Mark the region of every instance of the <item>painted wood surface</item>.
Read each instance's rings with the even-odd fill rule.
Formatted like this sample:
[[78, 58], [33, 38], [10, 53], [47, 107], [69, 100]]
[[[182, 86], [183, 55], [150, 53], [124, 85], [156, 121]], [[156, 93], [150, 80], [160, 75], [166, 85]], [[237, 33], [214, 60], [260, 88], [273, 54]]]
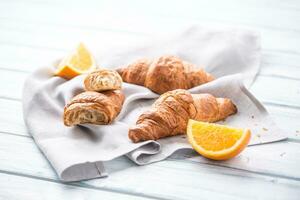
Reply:
[[[0, 199], [67, 199], [92, 199], [96, 198], [113, 199], [141, 199], [145, 198], [178, 199], [297, 199], [300, 193], [300, 122], [300, 2], [293, 0], [282, 1], [258, 0], [199, 1], [193, 0], [140, 1], [136, 0], [120, 1], [93, 0], [89, 1], [72, 1], [72, 8], [69, 1], [48, 0], [30, 1], [13, 0], [9, 1], [1, 0], [0, 5], [0, 159]], [[125, 158], [121, 158], [105, 163], [110, 171], [109, 178], [78, 182], [66, 185], [60, 182], [51, 166], [38, 149], [25, 127], [22, 116], [21, 97], [22, 85], [27, 75], [34, 70], [69, 52], [79, 41], [83, 41], [101, 57], [101, 49], [107, 44], [129, 45], [147, 40], [157, 35], [165, 35], [191, 25], [200, 23], [206, 25], [220, 25], [239, 26], [259, 31], [262, 38], [262, 68], [250, 91], [264, 104], [279, 126], [289, 132], [289, 139], [283, 142], [251, 147], [234, 160], [224, 162], [198, 161], [193, 158], [181, 158], [174, 156], [164, 161], [141, 167], [136, 166]]]
[[135, 200], [144, 199], [152, 199], [150, 198], [133, 196], [128, 194], [117, 193], [114, 191], [108, 191], [98, 190], [94, 188], [83, 187], [70, 184], [62, 184], [56, 181], [45, 181], [42, 179], [35, 179], [29, 176], [23, 176], [12, 174], [7, 173], [5, 174], [1, 174], [0, 179], [0, 199], [23, 199], [38, 200], [43, 199], [47, 200], [60, 199], [72, 199], [76, 200], [87, 199], [105, 199], [110, 200], [131, 199]]
[[[200, 196], [206, 198], [217, 193], [216, 198], [234, 198], [234, 196], [241, 196], [247, 198], [251, 198], [256, 197], [257, 192], [265, 190], [266, 187], [275, 192], [271, 196], [267, 193], [261, 195], [262, 198], [269, 198], [271, 199], [279, 195], [284, 198], [285, 194], [281, 192], [284, 191], [292, 195], [296, 195], [300, 185], [299, 178], [283, 177], [285, 175], [265, 173], [254, 173], [247, 170], [239, 170], [229, 167], [223, 167], [205, 164], [205, 165], [184, 160], [169, 160], [141, 167], [135, 165], [126, 158], [120, 158], [105, 164], [110, 174], [109, 178], [102, 179], [98, 179], [76, 183], [81, 186], [94, 187], [105, 190], [109, 189], [121, 192], [126, 192], [132, 194], [141, 195], [148, 194], [149, 196], [158, 198], [163, 196], [169, 199], [193, 199]], [[33, 143], [31, 139], [26, 137], [18, 137], [4, 134], [0, 136], [0, 153], [1, 159], [6, 162], [0, 163], [0, 169], [7, 172], [13, 172], [22, 175], [26, 175], [40, 179], [53, 180], [57, 181], [56, 175], [49, 164], [40, 153], [38, 149]], [[291, 151], [284, 155], [280, 155], [275, 152], [274, 159], [278, 158], [282, 158], [281, 162], [285, 162], [285, 157], [300, 157]], [[280, 146], [268, 146], [272, 149], [280, 149], [285, 145], [280, 143], [273, 143]], [[256, 158], [253, 164], [264, 165], [263, 159]], [[239, 191], [235, 189], [238, 182], [243, 183], [243, 187], [239, 187]], [[279, 160], [271, 162], [269, 166], [278, 164]], [[257, 187], [251, 188], [256, 183]], [[281, 169], [286, 167], [282, 164]], [[257, 158], [260, 153], [256, 153]], [[247, 162], [252, 162], [251, 159]], [[297, 170], [289, 168], [291, 170]]]

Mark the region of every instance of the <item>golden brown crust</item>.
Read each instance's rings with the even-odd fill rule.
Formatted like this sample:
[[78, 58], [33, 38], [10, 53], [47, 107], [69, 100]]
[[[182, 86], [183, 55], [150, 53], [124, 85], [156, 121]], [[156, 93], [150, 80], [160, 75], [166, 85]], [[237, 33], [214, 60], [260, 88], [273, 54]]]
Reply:
[[209, 122], [213, 122], [221, 120], [237, 112], [235, 105], [228, 99], [224, 98], [216, 98], [209, 94], [191, 94], [186, 90], [177, 89], [179, 90], [170, 91], [164, 94], [154, 103], [152, 109], [142, 114], [138, 119], [136, 125], [129, 130], [129, 138], [134, 142], [138, 142], [146, 140], [155, 140], [166, 137], [185, 133], [187, 125], [188, 119], [191, 119]]
[[152, 61], [148, 59], [140, 59], [135, 62], [131, 64], [130, 64], [126, 67], [125, 67], [118, 69], [117, 70], [117, 71], [121, 76], [124, 82], [131, 83], [143, 86], [145, 81], [147, 72], [150, 65]]
[[193, 102], [192, 97], [186, 90], [177, 90], [173, 92], [168, 92], [162, 95], [154, 104], [151, 110], [144, 113], [139, 117], [137, 122], [135, 126], [129, 130], [129, 137], [133, 142], [137, 142], [147, 140], [156, 140], [163, 137], [172, 136], [184, 133], [189, 116], [189, 105]]
[[122, 79], [120, 75], [114, 70], [104, 69], [99, 69], [88, 74], [84, 80], [84, 82], [85, 90], [90, 91], [101, 91], [114, 90], [121, 89], [122, 85]]
[[147, 59], [142, 59], [135, 62], [131, 64], [124, 68], [117, 70], [121, 76], [124, 82], [126, 82], [144, 86], [159, 94], [176, 89], [188, 89], [208, 82], [214, 80], [214, 79], [210, 74], [206, 73], [203, 69], [199, 69], [194, 65], [184, 61], [174, 56], [163, 56], [153, 61], [153, 62]]
[[115, 90], [111, 91], [108, 91], [101, 93], [90, 91], [84, 92], [74, 97], [71, 102], [66, 105], [64, 109], [64, 124], [67, 126], [73, 126], [73, 125], [89, 123], [94, 124], [109, 124], [114, 120], [121, 110], [124, 101], [124, 97], [123, 93], [119, 90]]
[[162, 94], [168, 91], [170, 91], [176, 89], [187, 89], [187, 80], [185, 74], [184, 67], [182, 62], [180, 59], [173, 56], [163, 56], [154, 61], [150, 66], [148, 70], [144, 86], [159, 94]]
[[183, 63], [185, 70], [186, 80], [188, 80], [187, 82], [186, 89], [189, 89], [203, 84], [214, 80], [214, 77], [210, 74], [206, 72], [201, 68], [198, 68], [194, 65], [190, 63], [184, 61]]

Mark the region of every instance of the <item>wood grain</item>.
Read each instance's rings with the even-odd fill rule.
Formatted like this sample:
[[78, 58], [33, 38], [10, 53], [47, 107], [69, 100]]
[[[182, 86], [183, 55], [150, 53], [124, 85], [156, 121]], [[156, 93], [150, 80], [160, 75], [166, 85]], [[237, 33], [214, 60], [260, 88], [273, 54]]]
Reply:
[[[147, 195], [155, 197], [163, 197], [169, 199], [194, 199], [200, 196], [209, 199], [212, 195], [216, 198], [235, 199], [237, 196], [251, 199], [255, 198], [257, 194], [264, 199], [271, 199], [275, 197], [285, 197], [287, 193], [292, 196], [298, 194], [300, 186], [299, 181], [277, 175], [268, 175], [252, 173], [247, 171], [202, 164], [193, 162], [168, 160], [144, 166], [137, 166], [127, 159], [120, 158], [105, 164], [110, 174], [109, 178], [98, 179], [76, 183], [80, 186], [122, 192], [126, 191], [130, 194], [141, 195]], [[0, 134], [0, 159], [4, 161], [0, 163], [0, 171], [5, 172], [13, 172], [17, 174], [30, 176], [36, 179], [42, 179], [46, 180], [57, 181], [57, 177], [49, 164], [40, 153], [36, 145], [34, 145], [31, 138]], [[273, 161], [269, 164], [282, 164], [287, 168], [288, 159], [281, 157], [283, 163]], [[274, 143], [273, 148], [281, 149], [282, 143]], [[268, 162], [263, 159], [258, 162], [260, 167]], [[273, 191], [271, 195], [262, 191], [266, 190]], [[238, 183], [244, 183], [240, 185], [238, 191], [236, 188]], [[289, 155], [288, 151], [285, 156], [298, 156], [293, 154]], [[254, 164], [259, 160], [255, 160]]]
[[54, 180], [50, 181], [46, 181], [42, 179], [36, 179], [31, 177], [25, 176], [21, 176], [13, 174], [4, 174], [0, 172], [0, 199], [23, 199], [38, 200], [42, 199], [49, 200], [55, 199], [59, 200], [68, 199], [97, 199], [101, 198], [109, 200], [130, 199], [136, 200], [147, 199], [151, 199], [153, 198], [140, 197], [126, 194], [122, 194], [110, 191], [106, 191], [77, 186], [70, 184], [62, 184]]
[[[114, 16], [108, 17], [109, 22], [104, 19], [101, 22], [101, 27], [105, 28], [94, 28], [79, 29], [79, 27], [48, 24], [46, 25], [41, 22], [37, 22], [17, 20], [9, 20], [6, 18], [1, 18], [0, 14], [0, 21], [2, 25], [0, 32], [1, 37], [0, 42], [6, 44], [32, 47], [37, 48], [64, 51], [70, 49], [81, 40], [93, 47], [102, 47], [108, 43], [112, 43], [120, 45], [124, 44], [124, 45], [136, 42], [140, 39], [148, 39], [156, 35], [167, 35], [175, 31], [178, 31], [185, 27], [195, 24], [208, 24], [197, 20], [193, 22], [189, 19], [182, 19], [178, 20], [170, 18], [162, 18], [160, 23], [153, 23], [155, 20], [150, 21], [146, 23], [136, 18], [122, 18]], [[298, 47], [300, 40], [299, 33], [292, 30], [277, 30], [254, 26], [250, 29], [256, 30], [261, 34], [263, 51], [284, 52], [295, 54], [300, 54]], [[113, 24], [122, 24], [122, 26], [117, 26]], [[124, 22], [125, 19], [131, 20], [127, 22]], [[36, 30], [36, 26], [40, 26], [40, 28]], [[282, 42], [273, 42], [279, 40]], [[175, 22], [177, 26], [173, 26]]]
[[[146, 22], [152, 21], [152, 23], [159, 22], [165, 18], [175, 20], [179, 22], [187, 19], [199, 22], [204, 21], [209, 22], [216, 21], [223, 24], [254, 26], [260, 28], [265, 27], [273, 29], [299, 31], [299, 27], [295, 27], [295, 22], [299, 22], [297, 8], [298, 4], [294, 3], [283, 3], [277, 0], [271, 4], [266, 0], [262, 1], [246, 1], [240, 2], [236, 0], [221, 2], [215, 0], [207, 2], [192, 0], [187, 1], [173, 0], [144, 2], [144, 1], [131, 0], [126, 2], [112, 1], [108, 3], [105, 1], [91, 1], [90, 5], [80, 2], [75, 3], [73, 9], [69, 9], [69, 3], [26, 3], [18, 1], [5, 1], [1, 2], [2, 6], [8, 8], [2, 11], [0, 17], [13, 19], [38, 21], [43, 23], [58, 24], [66, 26], [74, 26], [83, 29], [90, 27], [103, 27], [103, 25], [116, 26], [121, 27], [130, 26], [132, 18], [139, 16], [137, 20], [141, 21], [141, 18], [152, 18]], [[115, 22], [116, 17], [121, 19], [123, 23]], [[77, 13], [85, 12], [84, 16]], [[68, 15], [66, 15], [66, 8], [68, 11]], [[11, 9], [15, 12], [10, 12]]]

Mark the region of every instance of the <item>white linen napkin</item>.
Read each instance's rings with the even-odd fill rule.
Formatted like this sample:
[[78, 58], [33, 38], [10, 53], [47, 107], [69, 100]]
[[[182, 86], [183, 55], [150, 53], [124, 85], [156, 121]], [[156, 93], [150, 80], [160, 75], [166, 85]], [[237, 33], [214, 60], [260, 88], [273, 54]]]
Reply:
[[[176, 151], [191, 148], [184, 136], [178, 136], [161, 139], [157, 141], [147, 141], [135, 144], [130, 141], [127, 136], [129, 127], [134, 124], [141, 113], [149, 108], [158, 96], [145, 87], [124, 83], [123, 88], [126, 98], [120, 114], [112, 125], [87, 125], [71, 127], [64, 127], [62, 118], [64, 105], [74, 96], [83, 91], [83, 75], [67, 81], [59, 77], [53, 77], [53, 65], [39, 69], [30, 76], [24, 84], [23, 99], [24, 120], [29, 131], [37, 144], [54, 168], [62, 181], [75, 181], [100, 177], [107, 175], [102, 162], [124, 155], [137, 164], [142, 165], [165, 159]], [[147, 44], [142, 44], [138, 49], [124, 49], [102, 56], [102, 66], [114, 67], [126, 64], [133, 61], [137, 58], [146, 57], [152, 58], [160, 55], [171, 54], [196, 64], [202, 64], [205, 69], [217, 77], [221, 77], [214, 81], [191, 89], [191, 93], [210, 93], [218, 97], [228, 97], [237, 105], [238, 113], [226, 119], [223, 123], [239, 127], [251, 128], [252, 134], [251, 144], [257, 144], [276, 141], [286, 138], [286, 134], [277, 128], [264, 108], [243, 85], [244, 80], [248, 85], [252, 82], [259, 68], [260, 56], [260, 44], [258, 35], [248, 30], [226, 29], [209, 29], [194, 27], [178, 35]], [[240, 71], [243, 75], [229, 75]]]

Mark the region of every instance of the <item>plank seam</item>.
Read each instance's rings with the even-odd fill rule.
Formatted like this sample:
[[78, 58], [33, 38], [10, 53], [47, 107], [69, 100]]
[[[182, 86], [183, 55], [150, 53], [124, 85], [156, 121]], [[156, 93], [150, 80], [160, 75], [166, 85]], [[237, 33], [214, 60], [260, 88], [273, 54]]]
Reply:
[[266, 172], [261, 172], [255, 171], [244, 169], [237, 168], [224, 165], [217, 165], [204, 162], [200, 162], [184, 159], [168, 158], [167, 160], [173, 161], [171, 160], [182, 162], [188, 162], [202, 164], [212, 166], [217, 166], [222, 167], [239, 171], [245, 171], [245, 172], [257, 174], [270, 177], [274, 177], [279, 178], [291, 180], [300, 181], [300, 178], [292, 177], [284, 175], [282, 175]]
[[9, 97], [0, 95], [0, 99], [6, 99], [4, 100], [14, 101], [21, 102], [21, 99], [19, 98]]
[[[54, 26], [65, 27], [69, 27], [79, 29], [83, 29], [96, 30], [114, 32], [124, 32], [137, 34], [141, 33], [142, 34], [147, 34], [142, 32], [128, 31], [120, 29], [116, 29], [108, 28], [105, 29], [92, 26], [74, 25], [71, 26], [67, 24], [62, 23], [60, 24], [48, 22], [37, 21], [30, 19], [25, 19], [6, 17], [1, 17], [0, 20], [7, 20], [22, 21], [27, 23], [31, 23], [39, 25], [40, 24], [45, 24]], [[294, 33], [299, 33], [300, 31], [300, 30], [293, 28], [284, 28], [273, 26], [266, 24], [260, 25], [262, 24], [254, 24], [254, 23], [250, 21], [240, 21], [237, 23], [239, 23], [240, 26], [244, 26], [257, 27], [270, 30], [283, 31], [290, 31]], [[186, 22], [190, 20], [197, 20], [201, 19], [197, 17], [177, 16], [166, 15], [162, 13], [160, 14], [152, 16], [161, 19], [161, 18], [168, 19], [178, 19], [182, 20]], [[208, 18], [209, 20], [213, 20], [213, 23], [228, 23], [231, 19], [222, 20], [214, 18]], [[231, 20], [231, 24], [234, 24], [238, 22], [236, 22], [232, 22]], [[135, 16], [131, 16], [129, 17], [133, 17]]]
[[296, 105], [288, 104], [283, 104], [275, 101], [263, 100], [262, 99], [262, 103], [266, 105], [276, 106], [278, 107], [285, 108], [285, 107], [294, 109], [299, 110], [300, 110], [300, 106]]
[[13, 46], [23, 46], [28, 48], [37, 49], [41, 49], [54, 51], [67, 52], [68, 52], [68, 49], [56, 48], [43, 46], [39, 46], [27, 44], [18, 43], [10, 42], [5, 42], [1, 41], [0, 44], [8, 45]]
[[171, 200], [167, 198], [165, 198], [157, 197], [153, 195], [141, 194], [130, 192], [123, 190], [117, 190], [106, 188], [100, 188], [95, 186], [89, 185], [88, 184], [82, 185], [82, 183], [65, 183], [58, 180], [52, 179], [50, 178], [40, 177], [32, 175], [20, 173], [17, 173], [0, 169], [0, 173], [5, 174], [11, 175], [14, 176], [18, 176], [33, 179], [44, 181], [46, 181], [54, 183], [66, 185], [83, 188], [86, 189], [96, 190], [122, 194], [137, 197], [141, 197], [153, 199], [166, 200]]
[[297, 78], [283, 75], [271, 74], [269, 74], [259, 73], [260, 76], [267, 77], [273, 77], [271, 78], [275, 77], [277, 78], [284, 79], [293, 80], [300, 81], [300, 78]]
[[24, 135], [16, 133], [9, 132], [5, 131], [0, 131], [0, 134], [4, 134], [9, 135], [18, 136], [28, 138], [34, 139], [33, 138], [30, 134], [28, 135]]
[[33, 72], [28, 70], [14, 69], [15, 68], [12, 69], [8, 67], [0, 67], [0, 70], [7, 71], [16, 72], [20, 73], [24, 73], [29, 74]]
[[299, 143], [300, 145], [300, 139], [292, 138], [288, 138], [287, 141], [290, 142], [295, 143]]
[[[261, 64], [267, 67], [270, 67], [270, 65], [274, 66], [275, 65], [281, 65], [281, 66], [283, 65], [287, 67], [293, 67], [300, 68], [300, 65], [298, 64], [288, 64], [284, 63], [280, 62], [282, 63], [278, 62], [279, 63], [272, 61], [267, 61], [262, 59]], [[280, 54], [285, 54], [283, 53], [277, 53]]]
[[[86, 30], [98, 32], [104, 32], [119, 33], [123, 33], [131, 35], [143, 35], [147, 36], [153, 35], [146, 32], [142, 32], [126, 30], [122, 29], [104, 28], [99, 27], [87, 26], [82, 25], [80, 26], [65, 24], [58, 24], [46, 22], [47, 23], [41, 22], [31, 21], [27, 21], [22, 19], [18, 20], [12, 19], [19, 22], [20, 21], [25, 21], [25, 23], [28, 23], [36, 25], [45, 25], [55, 27], [62, 27], [75, 29], [80, 30]], [[20, 30], [21, 29], [9, 28], [6, 27], [2, 29], [3, 30], [5, 30], [17, 32], [29, 33], [28, 31]], [[5, 19], [0, 17], [0, 20]], [[1, 27], [0, 29], [1, 30]]]

